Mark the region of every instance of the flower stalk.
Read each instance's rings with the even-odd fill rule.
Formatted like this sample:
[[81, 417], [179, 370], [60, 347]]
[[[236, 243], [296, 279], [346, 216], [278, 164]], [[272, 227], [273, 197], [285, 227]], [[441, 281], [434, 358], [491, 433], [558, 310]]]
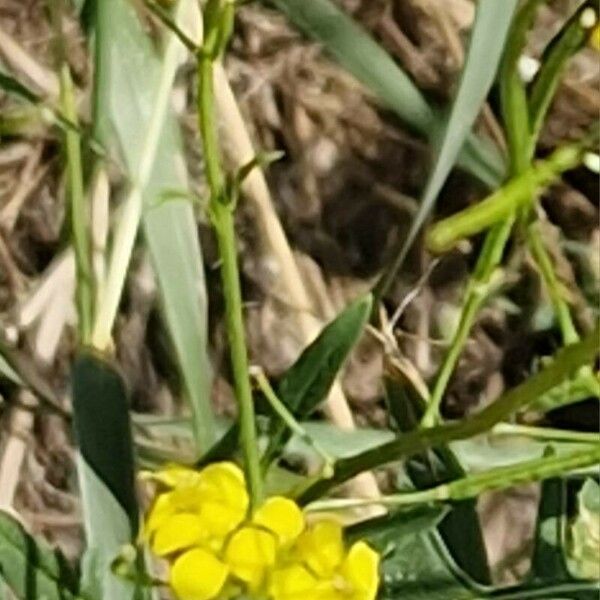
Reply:
[[234, 216], [235, 204], [231, 197], [222, 165], [216, 125], [217, 121], [214, 99], [213, 78], [214, 64], [221, 54], [227, 42], [233, 17], [233, 3], [210, 0], [204, 11], [205, 37], [203, 45], [198, 54], [198, 104], [197, 108], [204, 160], [206, 177], [210, 192], [209, 212], [217, 239], [221, 263], [221, 276], [225, 305], [225, 316], [230, 349], [230, 356], [239, 411], [240, 437], [249, 489], [251, 507], [256, 507], [262, 496], [262, 484], [252, 392], [250, 378], [242, 308], [242, 299], [235, 236]]
[[534, 459], [517, 464], [494, 469], [466, 477], [425, 490], [388, 495], [376, 500], [364, 499], [335, 499], [319, 501], [309, 504], [305, 509], [310, 512], [352, 509], [362, 507], [374, 502], [392, 507], [408, 506], [439, 501], [450, 501], [455, 502], [477, 497], [484, 492], [512, 487], [519, 484], [543, 480], [595, 465], [600, 462], [600, 444], [596, 444], [584, 450], [563, 455]]

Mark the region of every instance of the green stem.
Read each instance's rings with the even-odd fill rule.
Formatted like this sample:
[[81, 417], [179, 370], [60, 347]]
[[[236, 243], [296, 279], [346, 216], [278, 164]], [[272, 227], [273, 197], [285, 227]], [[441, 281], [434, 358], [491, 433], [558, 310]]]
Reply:
[[564, 344], [566, 345], [577, 342], [580, 338], [573, 321], [568, 305], [563, 296], [559, 282], [551, 260], [546, 249], [541, 235], [539, 222], [535, 222], [528, 227], [527, 236], [528, 243], [533, 257], [538, 267], [554, 308], [562, 334]]
[[225, 177], [221, 167], [220, 150], [216, 130], [217, 116], [214, 104], [213, 81], [213, 54], [205, 50], [199, 54], [198, 75], [198, 107], [199, 125], [202, 138], [206, 177], [211, 192], [210, 213], [217, 238], [221, 262], [221, 275], [225, 305], [225, 316], [230, 348], [230, 354], [237, 400], [239, 408], [240, 442], [243, 451], [252, 507], [261, 501], [262, 494], [262, 485], [253, 400], [250, 379], [242, 309], [242, 300], [235, 237], [233, 206], [226, 194]]
[[[582, 159], [584, 144], [567, 146], [556, 151], [549, 160], [538, 164], [536, 168], [529, 170], [531, 147], [530, 127], [525, 89], [519, 78], [517, 65], [527, 34], [540, 0], [527, 0], [517, 16], [506, 52], [501, 67], [501, 106], [509, 143], [510, 165], [510, 174], [514, 179], [512, 192], [518, 192], [511, 203], [515, 205], [510, 213], [505, 213], [505, 221], [495, 225], [487, 235], [472, 279], [469, 285], [459, 324], [443, 362], [432, 392], [431, 399], [422, 421], [422, 426], [432, 426], [439, 418], [439, 409], [448, 384], [483, 300], [489, 281], [500, 262], [515, 219], [515, 212], [528, 213], [531, 201], [538, 187], [547, 184], [558, 174], [572, 167]], [[575, 332], [567, 305], [561, 297], [554, 295], [555, 305], [558, 309], [564, 337], [572, 341]], [[474, 225], [472, 215], [463, 214], [456, 217], [457, 221], [446, 223], [438, 233], [454, 235], [458, 225], [471, 231]], [[484, 210], [488, 225], [503, 214], [496, 210], [505, 202], [507, 198], [494, 198], [492, 194], [492, 202], [476, 210]], [[523, 202], [524, 210], [517, 210], [515, 199], [526, 198]], [[538, 246], [538, 255], [544, 260], [545, 250], [543, 244]], [[543, 266], [552, 267], [548, 257]], [[446, 244], [447, 240], [442, 236], [441, 244]]]
[[[64, 134], [66, 151], [68, 187], [71, 224], [76, 263], [76, 301], [79, 325], [80, 342], [85, 345], [89, 342], [91, 336], [93, 313], [93, 297], [94, 297], [88, 221], [88, 216], [85, 203], [81, 156], [80, 137], [76, 129], [66, 127]], [[63, 117], [77, 128], [78, 118], [75, 102], [73, 84], [68, 64], [64, 60], [60, 67], [60, 100]]]
[[525, 407], [572, 375], [581, 367], [594, 359], [598, 351], [598, 338], [600, 334], [600, 327], [594, 330], [580, 342], [564, 348], [559, 351], [550, 365], [504, 395], [492, 404], [475, 415], [463, 421], [412, 431], [393, 440], [347, 458], [336, 461], [333, 478], [316, 482], [301, 492], [299, 500], [305, 503], [321, 497], [332, 488], [346, 481], [363, 471], [374, 469], [387, 463], [400, 460], [433, 447], [468, 438], [488, 430], [517, 411]]
[[583, 432], [551, 428], [530, 426], [510, 423], [499, 423], [493, 427], [492, 432], [494, 435], [507, 436], [523, 436], [535, 439], [548, 441], [573, 443], [582, 444], [598, 444], [598, 434]]
[[494, 226], [487, 235], [472, 278], [469, 283], [459, 323], [443, 362], [434, 385], [427, 408], [421, 422], [421, 427], [430, 427], [438, 421], [441, 403], [448, 384], [481, 305], [486, 298], [492, 276], [501, 259], [514, 219], [509, 218]]
[[474, 235], [508, 218], [518, 210], [529, 209], [535, 196], [536, 191], [541, 190], [553, 182], [565, 171], [576, 167], [582, 162], [585, 154], [585, 144], [578, 143], [566, 145], [556, 150], [547, 159], [538, 161], [524, 171], [521, 175], [510, 180], [502, 187], [481, 201], [434, 224], [427, 233], [426, 242], [430, 250], [437, 253], [447, 251], [460, 240]]
[[511, 176], [522, 174], [528, 166], [527, 150], [530, 128], [526, 89], [520, 77], [518, 63], [527, 39], [527, 34], [535, 17], [536, 11], [543, 0], [525, 0], [519, 11], [515, 16], [499, 72], [501, 110], [507, 138], [509, 154], [509, 172]]
[[320, 456], [323, 461], [322, 476], [327, 477], [332, 474], [335, 460], [304, 428], [295, 418], [292, 414], [278, 397], [263, 371], [259, 366], [252, 369], [252, 374], [262, 392], [274, 411], [294, 434], [316, 452]]
[[476, 497], [487, 491], [510, 488], [523, 483], [538, 481], [558, 476], [576, 470], [592, 466], [600, 462], [600, 444], [596, 443], [593, 447], [579, 452], [547, 458], [534, 459], [514, 465], [492, 469], [488, 471], [463, 478], [422, 491], [402, 493], [384, 496], [376, 499], [335, 499], [314, 502], [307, 506], [307, 511], [323, 511], [358, 508], [375, 503], [387, 506], [395, 507], [442, 501], [460, 501]]

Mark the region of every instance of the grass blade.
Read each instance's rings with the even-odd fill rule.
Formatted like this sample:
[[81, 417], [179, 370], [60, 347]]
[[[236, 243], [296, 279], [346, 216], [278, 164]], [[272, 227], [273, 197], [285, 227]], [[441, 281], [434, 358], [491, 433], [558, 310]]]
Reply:
[[489, 91], [494, 79], [518, 0], [507, 0], [501, 3], [494, 0], [481, 0], [478, 4], [469, 47], [458, 91], [455, 99], [437, 151], [437, 155], [417, 213], [400, 251], [381, 283], [380, 290], [382, 294], [387, 290], [403, 263], [409, 250], [424, 222], [431, 211], [438, 195], [456, 161], [460, 151]]
[[[192, 408], [196, 441], [199, 451], [209, 449], [214, 437], [213, 419], [209, 399], [209, 365], [206, 350], [206, 322], [207, 314], [201, 254], [192, 207], [187, 200], [175, 200], [164, 203], [156, 202], [165, 190], [186, 189], [187, 183], [182, 171], [182, 145], [177, 125], [168, 110], [168, 100], [176, 63], [181, 46], [170, 32], [163, 62], [157, 56], [132, 7], [126, 0], [103, 0], [96, 5], [97, 63], [95, 109], [97, 137], [109, 148], [120, 154], [139, 193], [133, 204], [133, 212], [140, 211], [144, 232], [158, 280], [166, 321], [177, 357], [184, 387]], [[189, 0], [180, 0], [177, 13], [190, 6]], [[151, 124], [157, 137], [149, 141], [147, 135]], [[162, 114], [155, 109], [158, 100], [165, 104]], [[158, 118], [162, 120], [161, 127], [151, 121]]]
[[[409, 77], [401, 70], [390, 56], [371, 36], [329, 0], [268, 0], [290, 18], [301, 30], [323, 44], [326, 50], [345, 68], [374, 93], [383, 104], [398, 114], [403, 121], [422, 135], [429, 137], [439, 124], [439, 118]], [[460, 164], [492, 188], [503, 178], [504, 167], [500, 158], [485, 141], [471, 136], [459, 160]], [[488, 65], [486, 50], [480, 58]], [[506, 3], [497, 3], [492, 0], [492, 4], [502, 6]]]

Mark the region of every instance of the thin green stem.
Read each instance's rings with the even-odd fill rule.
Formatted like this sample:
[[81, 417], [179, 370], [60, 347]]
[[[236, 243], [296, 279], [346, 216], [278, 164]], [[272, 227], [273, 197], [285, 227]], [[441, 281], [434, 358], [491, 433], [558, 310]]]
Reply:
[[[521, 219], [530, 211], [531, 201], [539, 187], [548, 183], [557, 175], [578, 163], [583, 158], [583, 144], [565, 147], [556, 151], [549, 161], [541, 163], [528, 174], [531, 150], [530, 126], [525, 89], [518, 75], [517, 63], [526, 39], [526, 35], [541, 0], [527, 0], [516, 18], [500, 71], [501, 107], [509, 143], [510, 173], [514, 180], [522, 206], [513, 205], [513, 210], [504, 217], [504, 222], [498, 223], [488, 233], [473, 276], [468, 288], [458, 327], [442, 364], [431, 395], [431, 400], [423, 417], [422, 426], [432, 426], [439, 418], [439, 409], [448, 384], [486, 293], [486, 289], [496, 268], [500, 263], [517, 213], [521, 213]], [[564, 338], [573, 341], [576, 332], [572, 323], [568, 307], [560, 295], [554, 295], [553, 299], [558, 310]], [[451, 222], [452, 227], [440, 230], [442, 234], [453, 233], [455, 224], [470, 230], [474, 226], [473, 219], [466, 215], [457, 217], [460, 222]], [[498, 209], [499, 203], [483, 206], [490, 213], [485, 215], [487, 225], [502, 215], [502, 211], [495, 213], [489, 209]], [[538, 246], [538, 256], [543, 260], [542, 273], [545, 267], [552, 266], [542, 244]], [[443, 235], [440, 242], [445, 245], [447, 241]], [[549, 276], [547, 268], [544, 275]]]
[[502, 396], [492, 404], [475, 415], [463, 421], [412, 431], [390, 441], [350, 457], [336, 461], [333, 478], [315, 482], [301, 492], [299, 500], [305, 503], [321, 497], [332, 488], [346, 481], [363, 471], [371, 470], [390, 462], [397, 461], [436, 446], [444, 445], [452, 441], [465, 439], [489, 430], [495, 425], [533, 402], [538, 398], [570, 377], [580, 368], [594, 359], [598, 352], [598, 338], [600, 334], [600, 327], [594, 330], [580, 342], [561, 349], [556, 355], [551, 364]]
[[538, 7], [543, 0], [526, 0], [523, 4], [515, 17], [505, 50], [499, 73], [501, 109], [507, 138], [509, 154], [509, 172], [511, 176], [522, 174], [528, 167], [527, 149], [528, 145], [530, 128], [526, 89], [521, 79], [518, 68], [518, 62], [526, 42], [527, 35], [536, 13]]
[[66, 121], [73, 124], [75, 128], [64, 128], [64, 135], [67, 164], [67, 176], [71, 226], [76, 265], [76, 302], [78, 317], [80, 342], [85, 345], [90, 341], [93, 318], [93, 300], [94, 296], [89, 225], [89, 217], [85, 203], [80, 138], [78, 131], [78, 118], [75, 100], [74, 88], [68, 64], [65, 59], [63, 51], [60, 12], [61, 7], [53, 1], [52, 8], [58, 40], [57, 51], [59, 60], [60, 102], [62, 115]]
[[468, 286], [458, 326], [444, 359], [433, 388], [428, 405], [421, 422], [421, 427], [430, 427], [438, 421], [441, 403], [449, 381], [463, 349], [481, 305], [486, 298], [492, 276], [501, 259], [505, 245], [510, 233], [514, 219], [510, 218], [494, 226], [487, 235], [472, 278]]
[[198, 57], [198, 113], [206, 175], [211, 195], [210, 205], [209, 209], [217, 238], [221, 262], [221, 275], [225, 305], [225, 314], [235, 388], [239, 409], [240, 441], [243, 452], [252, 506], [256, 506], [260, 502], [262, 495], [262, 484], [253, 399], [251, 387], [242, 308], [242, 300], [235, 237], [233, 206], [227, 195], [216, 128], [217, 116], [214, 103], [213, 80], [214, 43], [213, 31], [207, 32], [204, 46]]
[[580, 338], [575, 326], [567, 303], [565, 299], [553, 265], [546, 249], [541, 235], [539, 222], [534, 222], [528, 227], [527, 234], [528, 244], [533, 257], [538, 267], [554, 308], [562, 334], [564, 344], [566, 345], [577, 342]]
[[434, 224], [427, 233], [426, 242], [429, 249], [434, 252], [442, 252], [448, 250], [461, 239], [474, 235], [508, 218], [518, 210], [529, 209], [535, 196], [535, 192], [544, 188], [555, 181], [564, 171], [574, 168], [582, 163], [585, 153], [585, 144], [577, 143], [560, 147], [544, 160], [537, 161], [519, 176], [512, 179], [503, 186], [481, 201]]
[[272, 408], [275, 412], [293, 433], [310, 447], [320, 456], [323, 461], [322, 476], [325, 477], [331, 476], [335, 462], [335, 458], [330, 455], [304, 428], [295, 418], [279, 398], [265, 375], [264, 371], [259, 367], [252, 367], [252, 374], [257, 384]]
[[535, 439], [547, 441], [575, 443], [580, 444], [598, 444], [598, 434], [560, 429], [530, 426], [510, 423], [499, 423], [493, 427], [492, 432], [494, 435], [507, 436], [523, 436]]
[[374, 503], [386, 506], [395, 507], [443, 501], [459, 501], [476, 497], [487, 491], [510, 488], [523, 483], [543, 480], [598, 464], [600, 460], [600, 444], [596, 444], [591, 448], [570, 454], [530, 460], [514, 465], [492, 469], [488, 471], [472, 475], [422, 491], [393, 494], [374, 499], [338, 499], [319, 501], [309, 504], [305, 509], [309, 511], [318, 511], [341, 510], [363, 507]]

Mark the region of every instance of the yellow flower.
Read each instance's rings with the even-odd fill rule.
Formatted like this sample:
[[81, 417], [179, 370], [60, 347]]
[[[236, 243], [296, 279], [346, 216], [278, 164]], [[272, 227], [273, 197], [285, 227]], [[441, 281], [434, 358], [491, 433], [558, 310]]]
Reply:
[[343, 542], [341, 525], [334, 521], [329, 520], [317, 523], [305, 531], [299, 538], [293, 552], [294, 563], [274, 571], [271, 576], [269, 590], [273, 600], [301, 600], [301, 598], [311, 598], [317, 600], [375, 600], [379, 583], [379, 556], [366, 542], [356, 542], [346, 553]]
[[152, 550], [157, 556], [166, 557], [171, 561], [170, 584], [179, 600], [211, 600], [220, 595], [229, 577], [230, 569], [221, 556], [226, 539], [246, 520], [249, 500], [243, 473], [234, 463], [215, 463], [198, 472], [185, 467], [170, 466], [163, 470], [146, 476], [166, 487], [167, 491], [158, 495], [147, 517], [144, 532]]
[[170, 562], [170, 585], [178, 600], [224, 600], [240, 596], [267, 598], [271, 600], [374, 600], [378, 586], [379, 555], [364, 542], [357, 542], [346, 552], [341, 525], [332, 520], [321, 521], [307, 528], [302, 511], [294, 501], [278, 496], [268, 498], [252, 515], [248, 515], [249, 498], [243, 473], [234, 463], [220, 462], [198, 471], [175, 465], [144, 476], [166, 488], [155, 500], [145, 522], [144, 534], [153, 552]]

